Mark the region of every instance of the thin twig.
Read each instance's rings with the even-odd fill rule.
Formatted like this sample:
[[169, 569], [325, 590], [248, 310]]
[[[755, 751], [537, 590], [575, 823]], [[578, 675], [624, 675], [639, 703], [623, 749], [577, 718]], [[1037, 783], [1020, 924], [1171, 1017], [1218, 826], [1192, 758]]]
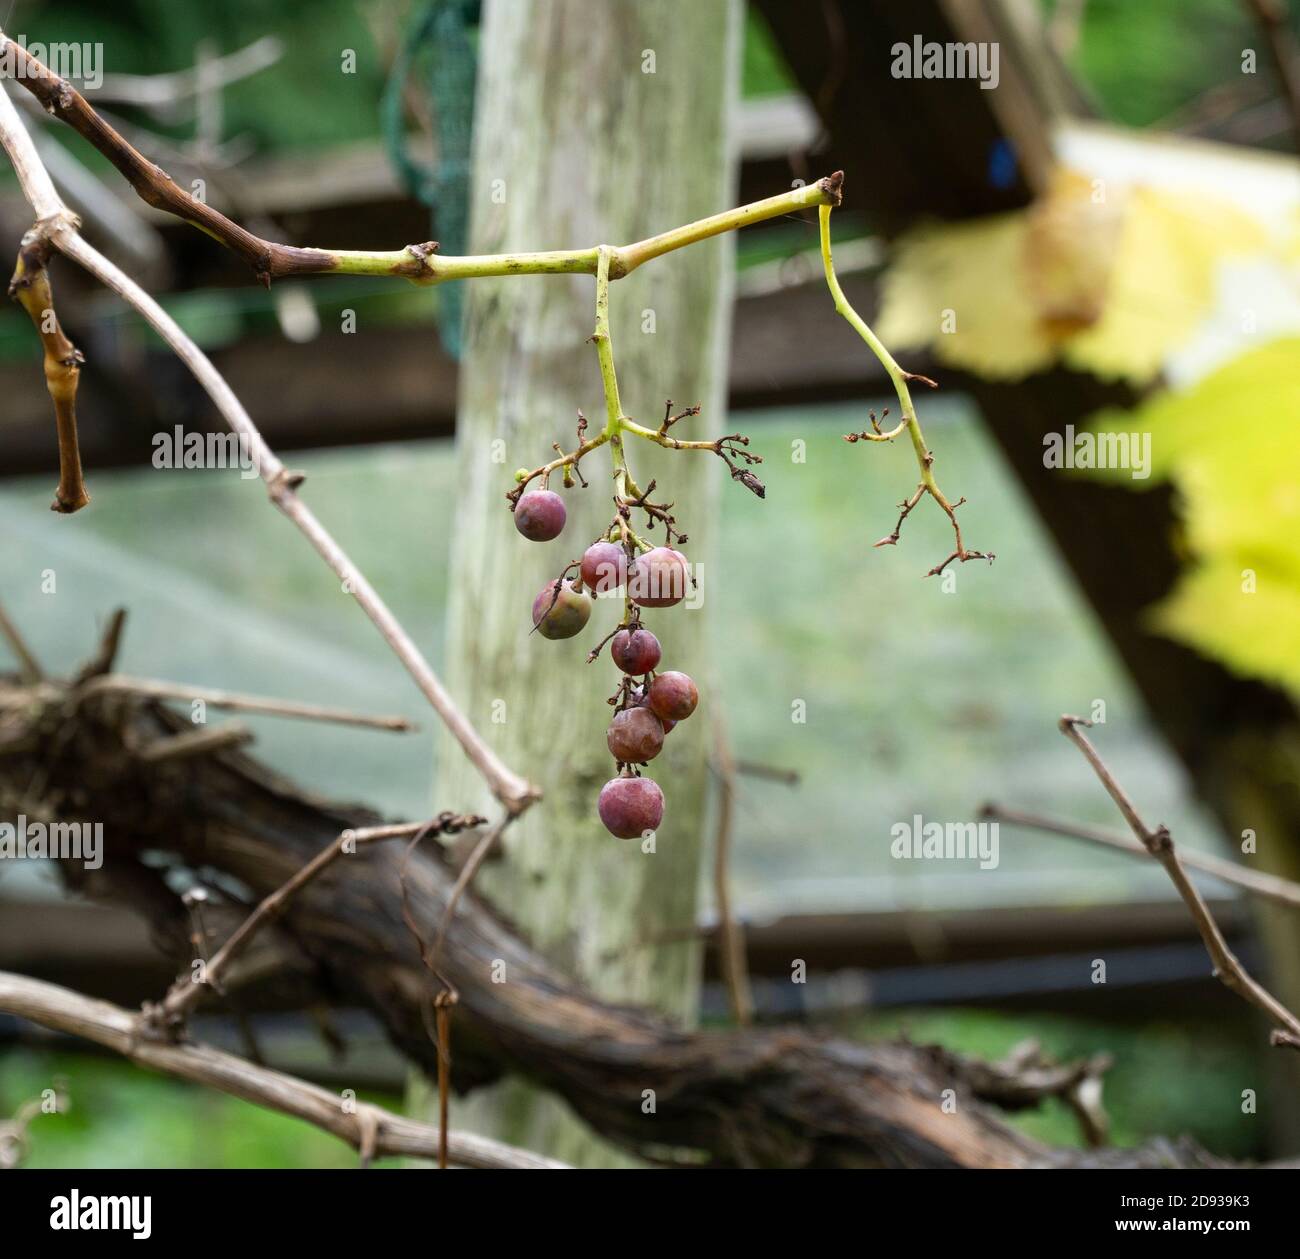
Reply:
[[722, 715], [715, 713], [714, 728], [714, 763], [720, 786], [714, 853], [714, 897], [719, 919], [718, 930], [719, 955], [734, 1019], [738, 1026], [748, 1026], [753, 1020], [753, 999], [750, 985], [743, 929], [737, 921], [732, 907], [729, 864], [734, 812], [734, 797], [736, 766]]
[[[1184, 847], [1179, 854], [1183, 864], [1266, 899], [1295, 908], [1300, 908], [1300, 884], [1268, 873], [1251, 870], [1236, 863]], [[995, 804], [986, 804], [979, 813], [982, 819], [1040, 830], [1070, 838], [1076, 838], [1144, 858], [1150, 855], [1145, 845], [1124, 835], [1079, 823], [1011, 809]]]
[[901, 535], [902, 526], [925, 492], [925, 487], [922, 483], [917, 488], [913, 495], [899, 504], [901, 510], [900, 515], [891, 533], [874, 544], [875, 548], [896, 545]]
[[253, 732], [241, 722], [233, 720], [212, 727], [196, 729], [157, 739], [138, 750], [139, 759], [149, 765], [207, 755], [246, 745], [254, 740]]
[[507, 814], [490, 830], [485, 832], [461, 867], [443, 913], [428, 964], [430, 969], [436, 972], [441, 958], [448, 929], [453, 918], [462, 895], [471, 884], [485, 861], [512, 819]]
[[451, 1054], [450, 1049], [450, 1001], [446, 998], [448, 994], [443, 992], [435, 1002], [437, 1041], [437, 1083], [439, 1098], [439, 1138], [438, 1167], [444, 1171], [448, 1166], [448, 1146]]
[[279, 61], [285, 47], [278, 36], [264, 36], [242, 48], [212, 59], [204, 64], [175, 71], [146, 75], [128, 74], [104, 74], [95, 91], [96, 101], [137, 106], [155, 114], [170, 116], [179, 103], [195, 96], [210, 86], [224, 88], [258, 73]]
[[111, 674], [97, 678], [81, 689], [82, 697], [108, 693], [127, 693], [143, 698], [189, 702], [198, 701], [215, 708], [256, 713], [399, 732], [408, 732], [418, 728], [408, 719], [400, 716], [372, 715], [296, 701], [264, 698], [214, 689], [133, 677], [121, 674]]
[[[349, 1102], [324, 1088], [207, 1046], [170, 1043], [139, 1037], [136, 1015], [117, 1006], [41, 981], [0, 971], [0, 1011], [29, 1020], [47, 1028], [95, 1042], [145, 1067], [205, 1086], [310, 1123], [375, 1156], [437, 1158], [441, 1139], [438, 1130], [363, 1101]], [[563, 1163], [474, 1134], [451, 1132], [446, 1137], [449, 1160], [459, 1166], [478, 1168], [563, 1169]]]
[[492, 848], [513, 818], [507, 812], [495, 826], [481, 837], [461, 869], [447, 901], [432, 950], [428, 949], [409, 902], [407, 878], [407, 863], [415, 848], [425, 837], [425, 830], [417, 833], [405, 851], [399, 875], [403, 921], [416, 942], [424, 968], [442, 985], [432, 998], [436, 1024], [430, 1033], [437, 1053], [437, 1080], [440, 1136], [439, 1168], [447, 1167], [446, 1135], [448, 1131], [451, 1082], [451, 1010], [459, 1001], [459, 993], [439, 969], [445, 938], [463, 892], [467, 889]]
[[782, 783], [791, 787], [797, 787], [801, 781], [801, 773], [797, 770], [783, 768], [740, 759], [736, 761], [735, 770], [740, 775], [765, 779]]
[[1093, 726], [1090, 720], [1065, 714], [1060, 720], [1059, 728], [1081, 751], [1136, 836], [1150, 854], [1162, 865], [1190, 912], [1211, 959], [1215, 976], [1228, 988], [1263, 1011], [1279, 1028], [1272, 1036], [1272, 1044], [1300, 1049], [1300, 1020], [1250, 976], [1231, 950], [1199, 891], [1186, 872], [1166, 827], [1149, 828], [1081, 728]]
[[262, 437], [251, 417], [211, 361], [149, 294], [77, 234], [75, 219], [62, 203], [7, 92], [0, 88], [0, 136], [44, 236], [61, 252], [84, 267], [136, 309], [174, 351], [207, 392], [230, 427], [243, 438], [274, 504], [295, 523], [373, 622], [498, 799], [512, 813], [520, 813], [540, 797], [540, 790], [505, 765], [463, 714], [406, 631], [369, 582], [296, 493], [303, 477], [287, 470]]
[[204, 967], [204, 983], [193, 982], [187, 977], [177, 980], [159, 1005], [146, 1007], [145, 1022], [155, 1028], [172, 1031], [183, 1026], [186, 1015], [202, 996], [205, 986], [221, 991], [221, 982], [233, 960], [246, 950], [259, 930], [282, 911], [298, 892], [342, 856], [370, 844], [390, 839], [433, 832], [451, 834], [479, 824], [484, 820], [475, 816], [444, 813], [432, 821], [383, 825], [370, 828], [346, 830], [276, 890], [265, 897], [223, 944]]
[[[427, 1008], [421, 1003], [421, 1014], [437, 1055], [437, 1079], [440, 1139], [438, 1165], [441, 1170], [447, 1167], [446, 1137], [449, 1121], [451, 1051], [450, 1046], [450, 1008], [459, 1001], [459, 992], [438, 968], [438, 956], [441, 951], [441, 931], [435, 953], [430, 952], [409, 898], [408, 870], [411, 857], [431, 829], [426, 826], [418, 831], [404, 850], [399, 868], [400, 899], [403, 922], [416, 944], [422, 965], [441, 985], [431, 998], [435, 1024], [430, 1028]], [[455, 893], [443, 918], [443, 931], [455, 908]], [[461, 887], [467, 882], [462, 871]], [[500, 826], [508, 824], [508, 813]], [[499, 833], [499, 827], [492, 833]]]
[[46, 384], [54, 406], [61, 473], [51, 510], [64, 514], [72, 514], [87, 506], [91, 500], [85, 486], [80, 456], [75, 403], [83, 355], [65, 334], [55, 312], [47, 265], [51, 251], [49, 243], [36, 228], [24, 234], [15, 269], [8, 287], [9, 296], [18, 302], [28, 314], [42, 343]]
[[1016, 1045], [1000, 1060], [988, 1061], [936, 1048], [935, 1053], [950, 1065], [979, 1098], [1012, 1113], [1038, 1107], [1046, 1098], [1059, 1097], [1076, 1115], [1086, 1144], [1092, 1149], [1106, 1145], [1110, 1124], [1102, 1103], [1102, 1080], [1114, 1061], [1110, 1054], [1102, 1053], [1072, 1062], [1059, 1063], [1045, 1053], [1037, 1040], [1029, 1039]]
[[42, 668], [21, 634], [10, 619], [2, 606], [0, 606], [0, 632], [10, 645], [19, 662], [22, 680], [29, 685], [36, 685], [43, 681], [45, 676]]
[[120, 606], [111, 612], [94, 653], [72, 679], [71, 689], [80, 689], [93, 679], [111, 672], [119, 652], [127, 618], [127, 610]]
[[[667, 432], [667, 426], [654, 430], [623, 416], [620, 429], [667, 449], [703, 451], [715, 454], [724, 461], [732, 478], [746, 487], [759, 498], [764, 498], [766, 493], [764, 483], [746, 466], [763, 462], [763, 457], [745, 449], [749, 443], [749, 438], [742, 434], [727, 434], [717, 439], [701, 440], [685, 440], [676, 438]], [[637, 500], [631, 501], [630, 505], [645, 508], [650, 516], [663, 519], [662, 510], [653, 510], [657, 506], [643, 501], [651, 486]], [[698, 414], [698, 408], [693, 408], [672, 418], [672, 423], [687, 415]], [[679, 540], [686, 541], [685, 534]]]
[[927, 446], [911, 396], [909, 385], [914, 380], [936, 389], [936, 383], [927, 377], [907, 371], [900, 366], [874, 332], [850, 304], [839, 283], [833, 264], [830, 231], [830, 207], [824, 204], [819, 210], [820, 241], [825, 276], [836, 310], [868, 345], [890, 377], [901, 406], [902, 420], [897, 428], [888, 433], [869, 434], [865, 432], [846, 435], [846, 440], [889, 440], [905, 429], [909, 435], [920, 472], [920, 484], [915, 494], [901, 505], [902, 512], [892, 534], [874, 545], [879, 546], [896, 544], [903, 522], [925, 493], [932, 497], [947, 516], [955, 534], [955, 549], [947, 558], [927, 572], [926, 576], [939, 575], [954, 560], [964, 563], [976, 559], [994, 560], [994, 554], [967, 549], [955, 511], [965, 500], [951, 503], [939, 487], [933, 473], [934, 456]]
[[[33, 1098], [23, 1103], [10, 1119], [0, 1122], [0, 1170], [9, 1170], [19, 1166], [26, 1154], [28, 1131], [32, 1121], [39, 1115], [46, 1112], [44, 1098]], [[67, 1098], [60, 1087], [54, 1090], [54, 1114], [67, 1110]]]

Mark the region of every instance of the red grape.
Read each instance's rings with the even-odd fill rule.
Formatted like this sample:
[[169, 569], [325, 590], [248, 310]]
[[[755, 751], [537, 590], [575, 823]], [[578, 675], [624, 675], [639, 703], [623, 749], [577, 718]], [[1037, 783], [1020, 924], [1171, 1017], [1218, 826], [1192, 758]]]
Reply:
[[618, 630], [611, 643], [611, 656], [615, 663], [623, 672], [637, 676], [646, 674], [659, 663], [661, 656], [661, 647], [655, 635], [647, 630], [638, 627], [631, 630]]
[[663, 745], [664, 731], [661, 721], [650, 709], [643, 707], [631, 707], [616, 714], [607, 732], [607, 744], [612, 755], [621, 763], [644, 763], [657, 756]]
[[655, 782], [647, 777], [629, 777], [614, 778], [604, 785], [598, 798], [598, 811], [602, 822], [614, 837], [626, 839], [638, 838], [647, 832], [654, 832], [662, 822], [664, 806], [663, 793]]
[[[648, 698], [644, 687], [638, 686], [631, 690], [629, 700], [631, 706], [641, 708], [648, 707]], [[666, 734], [672, 730], [678, 723], [676, 720], [660, 717], [660, 721]]]
[[637, 558], [629, 576], [628, 592], [634, 602], [643, 607], [668, 607], [677, 604], [686, 596], [687, 566], [685, 556], [669, 547], [656, 547]]
[[608, 541], [598, 541], [587, 549], [582, 556], [580, 572], [583, 585], [594, 594], [602, 594], [618, 589], [626, 579], [627, 558], [622, 546]]
[[694, 712], [699, 698], [697, 686], [687, 674], [674, 671], [667, 671], [657, 675], [650, 686], [647, 698], [650, 709], [661, 717], [675, 721], [687, 718]]
[[[542, 636], [552, 640], [567, 639], [579, 633], [586, 625], [592, 611], [592, 600], [569, 584], [556, 580], [548, 583], [534, 600], [532, 611], [533, 624]], [[557, 586], [561, 587], [559, 593], [555, 594]]]
[[552, 540], [562, 532], [567, 518], [566, 506], [560, 495], [548, 490], [538, 490], [526, 493], [520, 497], [514, 511], [515, 525], [519, 533], [529, 540], [541, 542]]

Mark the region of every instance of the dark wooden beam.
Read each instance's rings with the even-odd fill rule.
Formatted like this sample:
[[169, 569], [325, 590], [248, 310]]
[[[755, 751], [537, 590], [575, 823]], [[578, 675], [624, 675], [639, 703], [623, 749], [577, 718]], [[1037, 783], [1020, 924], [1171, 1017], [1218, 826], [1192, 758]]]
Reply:
[[[277, 335], [245, 339], [210, 354], [276, 450], [448, 437], [454, 431], [457, 382], [456, 362], [442, 350], [434, 325], [415, 324], [343, 333], [328, 328], [312, 341], [297, 344]], [[884, 392], [888, 384], [877, 362], [844, 329], [820, 281], [736, 302], [728, 404], [736, 409], [821, 402]], [[83, 460], [89, 476], [99, 469], [149, 465], [155, 435], [181, 423], [186, 431], [218, 431], [221, 426], [206, 397], [165, 351], [148, 351], [145, 361], [110, 337], [94, 335], [75, 326], [75, 306], [60, 304], [72, 317], [70, 333], [87, 354], [78, 400]], [[0, 477], [57, 472], [57, 445], [36, 346], [33, 361], [0, 364]], [[874, 283], [862, 275], [844, 280], [849, 299], [869, 311], [875, 304]]]
[[[943, 42], [961, 39], [941, 0], [875, 0], [869, 5], [850, 0], [829, 0], [817, 5], [788, 4], [783, 0], [756, 0], [796, 80], [812, 102], [830, 133], [828, 160], [846, 171], [848, 197], [868, 211], [875, 226], [889, 235], [924, 217], [959, 218], [1017, 208], [1028, 201], [1032, 188], [1025, 161], [1007, 164], [1000, 149], [1006, 139], [991, 106], [996, 92], [982, 89], [977, 80], [896, 78], [891, 75], [894, 44], [921, 40]], [[1039, 161], [1040, 146], [1025, 139], [1034, 161]], [[1005, 59], [1000, 59], [999, 74], [1006, 73]]]
[[[1173, 899], [1129, 905], [1081, 906], [1064, 915], [1055, 907], [985, 907], [926, 915], [930, 928], [920, 935], [911, 915], [895, 912], [795, 915], [745, 926], [746, 946], [754, 976], [788, 979], [791, 957], [804, 959], [813, 978], [827, 978], [840, 971], [916, 970], [960, 964], [989, 964], [1083, 953], [1104, 941], [1108, 957], [1171, 946], [1200, 947], [1199, 937], [1182, 903]], [[122, 907], [68, 901], [28, 902], [0, 900], [0, 970], [16, 971], [131, 1006], [156, 997], [172, 981], [171, 967], [137, 914]], [[1236, 949], [1248, 946], [1249, 918], [1241, 899], [1219, 899], [1212, 906], [1217, 921]], [[996, 1000], [971, 999], [974, 1005], [1019, 1003], [1028, 1007], [1058, 1006], [1058, 994], [1028, 988], [1024, 993], [1000, 993]], [[1225, 997], [1223, 1007], [1230, 1010], [1235, 999], [1206, 972], [1178, 995], [1204, 1001]], [[703, 926], [706, 980], [720, 980], [715, 932]], [[264, 1000], [253, 994], [243, 1003], [251, 1009], [286, 1008], [284, 991], [269, 991]], [[1115, 992], [1143, 981], [1140, 972], [1116, 967]]]

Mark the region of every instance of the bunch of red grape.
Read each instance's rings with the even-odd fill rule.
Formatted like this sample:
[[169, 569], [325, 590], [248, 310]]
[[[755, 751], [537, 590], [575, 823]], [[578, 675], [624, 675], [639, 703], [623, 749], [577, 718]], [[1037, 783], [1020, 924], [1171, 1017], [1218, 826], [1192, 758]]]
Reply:
[[[663, 818], [664, 798], [659, 785], [639, 771], [661, 752], [667, 733], [694, 712], [699, 699], [696, 684], [684, 672], [656, 670], [661, 658], [660, 642], [640, 621], [641, 609], [673, 607], [685, 597], [688, 574], [686, 556], [668, 546], [638, 545], [623, 515], [594, 543], [536, 596], [532, 608], [533, 627], [546, 639], [568, 639], [583, 631], [591, 615], [594, 597], [626, 587], [623, 623], [587, 657], [594, 661], [605, 641], [623, 677], [610, 702], [615, 708], [606, 741], [619, 771], [600, 791], [597, 806], [602, 823], [616, 838], [633, 839], [657, 830]], [[514, 505], [515, 525], [525, 539], [550, 542], [562, 532], [568, 515], [562, 497], [543, 488], [520, 495]], [[576, 567], [577, 577], [567, 576]]]

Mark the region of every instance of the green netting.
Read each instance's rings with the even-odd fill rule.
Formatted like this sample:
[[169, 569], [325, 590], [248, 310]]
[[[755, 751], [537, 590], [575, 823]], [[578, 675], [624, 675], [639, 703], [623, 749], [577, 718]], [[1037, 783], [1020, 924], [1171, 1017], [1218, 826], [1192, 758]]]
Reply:
[[[476, 64], [476, 51], [470, 32], [478, 26], [480, 0], [428, 0], [415, 13], [394, 62], [382, 104], [383, 131], [390, 155], [412, 194], [431, 208], [442, 253], [465, 253], [468, 231], [468, 185]], [[432, 101], [438, 153], [436, 162], [426, 166], [413, 159], [405, 145], [403, 100], [407, 85], [416, 79], [422, 80]], [[439, 320], [442, 339], [449, 352], [459, 358], [461, 341], [462, 287], [454, 284], [442, 289]]]

